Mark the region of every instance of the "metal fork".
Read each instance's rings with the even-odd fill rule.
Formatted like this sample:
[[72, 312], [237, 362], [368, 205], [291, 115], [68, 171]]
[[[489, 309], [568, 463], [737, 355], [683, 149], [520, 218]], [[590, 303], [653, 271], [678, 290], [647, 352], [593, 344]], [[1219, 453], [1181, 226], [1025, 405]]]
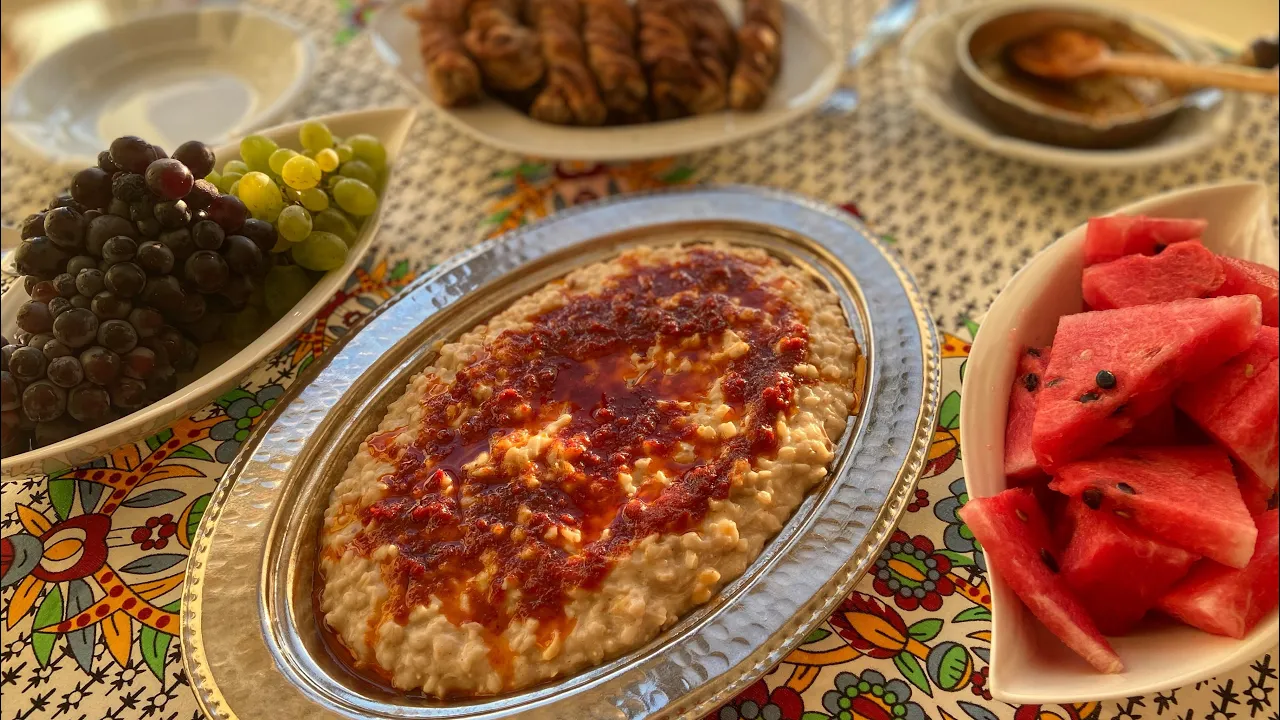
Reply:
[[859, 96], [849, 81], [848, 74], [862, 63], [875, 55], [886, 45], [899, 38], [915, 18], [919, 7], [919, 0], [890, 0], [889, 4], [877, 13], [872, 19], [865, 34], [849, 52], [846, 58], [843, 77], [840, 85], [820, 107], [819, 112], [826, 114], [844, 114], [854, 111], [859, 101]]

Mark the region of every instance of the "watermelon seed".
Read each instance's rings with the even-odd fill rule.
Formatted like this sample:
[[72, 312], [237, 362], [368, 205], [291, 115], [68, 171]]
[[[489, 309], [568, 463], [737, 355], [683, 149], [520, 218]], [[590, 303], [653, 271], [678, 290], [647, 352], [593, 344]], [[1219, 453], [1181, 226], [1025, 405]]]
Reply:
[[1015, 514], [1020, 521], [1024, 522], [1028, 522], [1029, 519], [1027, 515], [1023, 510], [1019, 509], [1015, 509]]
[[1042, 561], [1050, 571], [1056, 574], [1059, 572], [1059, 568], [1058, 564], [1051, 553], [1047, 549], [1041, 548], [1040, 550], [1040, 554]]
[[1089, 392], [1084, 394], [1079, 397], [1079, 402], [1085, 404], [1096, 401], [1101, 397], [1098, 394], [1093, 392]]
[[1153, 249], [1153, 254], [1157, 255], [1161, 254], [1167, 247], [1167, 245], [1163, 243], [1157, 243]]
[[1103, 496], [1102, 492], [1096, 488], [1089, 488], [1083, 492], [1082, 499], [1086, 506], [1091, 509], [1096, 510], [1100, 508], [1102, 502]]
[[1041, 357], [1041, 350], [1037, 348], [1027, 348], [1027, 354], [1033, 357]]
[[1039, 386], [1039, 376], [1035, 373], [1027, 373], [1023, 379], [1024, 386], [1028, 392], [1035, 392]]
[[1128, 510], [1118, 509], [1113, 511], [1116, 515], [1122, 518], [1127, 519], [1131, 519], [1132, 515]]
[[1063, 380], [1063, 378], [1055, 378], [1046, 382], [1045, 385], [1047, 387], [1054, 387], [1060, 384]]
[[1117, 489], [1122, 492], [1129, 495], [1137, 495], [1136, 491], [1133, 487], [1126, 483], [1122, 482], [1116, 484]]
[[1098, 387], [1105, 389], [1111, 389], [1115, 387], [1117, 383], [1117, 379], [1113, 373], [1105, 369], [1099, 371], [1096, 375], [1095, 380]]
[[1118, 416], [1124, 413], [1127, 408], [1127, 403], [1123, 403], [1118, 406], [1112, 411], [1111, 416], [1114, 417]]

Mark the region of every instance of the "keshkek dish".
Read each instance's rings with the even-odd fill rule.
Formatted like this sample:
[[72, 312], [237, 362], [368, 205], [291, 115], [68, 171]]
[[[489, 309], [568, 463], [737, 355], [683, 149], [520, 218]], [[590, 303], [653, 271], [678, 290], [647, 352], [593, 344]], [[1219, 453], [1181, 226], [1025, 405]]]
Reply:
[[836, 444], [859, 403], [860, 350], [836, 295], [800, 270], [763, 251], [713, 242], [658, 248], [640, 246], [551, 282], [441, 348], [431, 365], [415, 376], [355, 455], [331, 495], [321, 532], [319, 609], [323, 620], [358, 672], [402, 691], [456, 699], [513, 691], [592, 666], [642, 646], [744, 571], [828, 472]]

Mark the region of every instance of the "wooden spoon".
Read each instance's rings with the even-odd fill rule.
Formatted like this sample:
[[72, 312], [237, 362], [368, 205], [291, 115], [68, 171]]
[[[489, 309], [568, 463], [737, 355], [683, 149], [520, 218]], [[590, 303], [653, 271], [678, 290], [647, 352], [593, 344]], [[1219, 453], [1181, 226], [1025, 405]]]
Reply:
[[1097, 73], [1105, 73], [1153, 78], [1185, 86], [1200, 87], [1204, 86], [1274, 95], [1280, 94], [1280, 74], [1237, 66], [1191, 64], [1169, 57], [1139, 53], [1113, 53], [1102, 38], [1079, 30], [1060, 27], [1018, 42], [1011, 49], [1011, 58], [1020, 69], [1033, 75], [1052, 80], [1066, 80]]

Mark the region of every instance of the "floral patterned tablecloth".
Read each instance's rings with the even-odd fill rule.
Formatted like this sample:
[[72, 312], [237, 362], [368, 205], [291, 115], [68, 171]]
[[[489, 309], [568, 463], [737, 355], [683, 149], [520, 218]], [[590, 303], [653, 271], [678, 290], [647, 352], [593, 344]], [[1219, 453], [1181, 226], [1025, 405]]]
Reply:
[[[1143, 718], [1278, 720], [1277, 649], [1226, 675], [1149, 697], [1065, 706], [1012, 706], [992, 700], [987, 686], [991, 603], [982, 554], [955, 513], [967, 500], [959, 455], [958, 412], [962, 378], [975, 318], [1003, 282], [1034, 252], [1088, 215], [1173, 186], [1238, 177], [1263, 180], [1276, 198], [1280, 140], [1275, 100], [1248, 100], [1245, 121], [1223, 145], [1196, 159], [1136, 172], [1068, 174], [1014, 163], [972, 149], [912, 114], [890, 56], [872, 62], [857, 74], [863, 104], [852, 116], [812, 116], [760, 139], [687, 157], [610, 166], [550, 163], [514, 157], [477, 145], [425, 112], [388, 193], [384, 226], [373, 253], [306, 330], [217, 401], [163, 431], [63, 475], [3, 478], [0, 573], [0, 720], [59, 718], [98, 720], [200, 718], [175, 642], [179, 593], [190, 543], [212, 490], [240, 446], [298, 373], [367, 314], [436, 261], [483, 238], [599, 196], [693, 182], [745, 182], [799, 191], [861, 213], [919, 278], [942, 330], [945, 399], [925, 475], [892, 542], [853, 594], [780, 665], [710, 716], [722, 720], [1139, 720]], [[272, 8], [305, 21], [320, 45], [319, 74], [297, 116], [413, 101], [375, 59], [359, 25], [374, 6], [304, 0], [270, 0]], [[0, 211], [9, 223], [38, 207], [67, 177], [43, 164], [15, 156], [6, 148], [0, 156]], [[828, 20], [843, 7], [853, 28], [864, 26], [877, 3], [812, 0], [809, 11]]]

